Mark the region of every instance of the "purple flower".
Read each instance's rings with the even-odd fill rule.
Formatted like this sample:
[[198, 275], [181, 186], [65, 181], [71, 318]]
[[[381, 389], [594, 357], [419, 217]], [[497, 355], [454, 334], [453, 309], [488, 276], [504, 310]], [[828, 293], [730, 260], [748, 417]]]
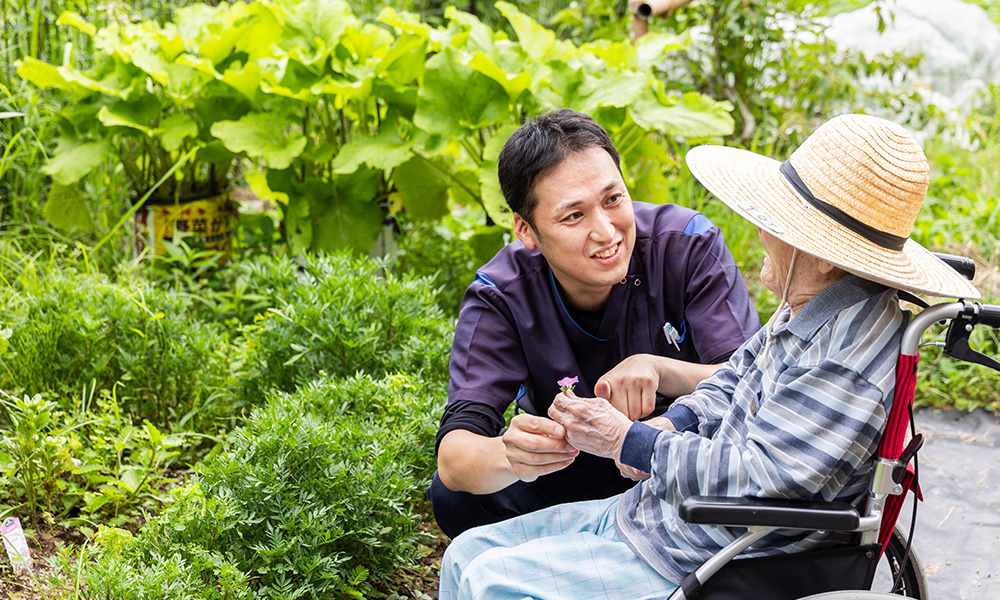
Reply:
[[572, 391], [579, 380], [577, 376], [572, 377], [565, 377], [557, 381], [557, 385], [559, 385], [562, 392], [567, 393]]

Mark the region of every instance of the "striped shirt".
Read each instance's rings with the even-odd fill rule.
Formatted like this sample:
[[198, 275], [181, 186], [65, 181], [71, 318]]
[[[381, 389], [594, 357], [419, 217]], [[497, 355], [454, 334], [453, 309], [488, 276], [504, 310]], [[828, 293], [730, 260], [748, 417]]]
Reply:
[[[682, 421], [685, 414], [692, 416], [690, 430], [661, 432], [639, 422], [632, 426], [623, 447], [622, 462], [650, 472], [652, 476], [624, 494], [618, 506], [616, 524], [619, 534], [634, 551], [667, 579], [677, 582], [746, 529], [688, 524], [679, 518], [676, 507], [688, 495], [710, 495], [847, 501], [857, 505], [863, 500], [874, 454], [890, 408], [895, 381], [894, 370], [906, 318], [890, 288], [848, 274], [819, 293], [792, 318], [787, 305], [774, 316], [768, 353], [762, 352], [768, 334], [765, 327], [738, 349], [729, 362], [687, 396], [678, 399], [670, 415]], [[812, 549], [832, 543], [832, 533], [774, 532], [748, 549], [751, 556]]]

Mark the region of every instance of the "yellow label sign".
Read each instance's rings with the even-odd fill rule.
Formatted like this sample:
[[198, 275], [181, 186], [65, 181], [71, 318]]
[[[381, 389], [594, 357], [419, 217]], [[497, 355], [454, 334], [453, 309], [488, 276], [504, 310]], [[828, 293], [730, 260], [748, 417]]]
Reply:
[[213, 197], [175, 204], [143, 206], [135, 215], [135, 224], [137, 236], [137, 250], [140, 254], [145, 248], [153, 248], [154, 256], [165, 253], [164, 240], [175, 242], [182, 240], [190, 247], [218, 251], [224, 253], [227, 260], [232, 250], [232, 235], [237, 215], [237, 211], [231, 200], [231, 191]]

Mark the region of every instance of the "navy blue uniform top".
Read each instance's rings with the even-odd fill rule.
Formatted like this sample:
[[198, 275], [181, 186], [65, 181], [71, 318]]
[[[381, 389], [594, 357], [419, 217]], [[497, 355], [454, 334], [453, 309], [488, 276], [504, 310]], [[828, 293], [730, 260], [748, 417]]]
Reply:
[[[515, 399], [535, 414], [544, 415], [559, 389], [557, 381], [565, 377], [580, 377], [574, 393], [591, 398], [598, 379], [624, 359], [634, 354], [649, 353], [707, 365], [722, 361], [760, 328], [759, 317], [750, 302], [746, 285], [719, 229], [701, 213], [672, 204], [656, 205], [634, 202], [636, 240], [626, 279], [614, 286], [595, 332], [589, 333], [568, 312], [547, 262], [538, 250], [528, 251], [519, 241], [506, 246], [480, 270], [464, 296], [451, 353], [449, 397], [437, 437], [438, 445], [448, 431], [463, 429], [488, 437], [498, 436], [504, 425], [503, 413]], [[667, 339], [662, 329], [669, 322], [679, 332], [678, 351]]]

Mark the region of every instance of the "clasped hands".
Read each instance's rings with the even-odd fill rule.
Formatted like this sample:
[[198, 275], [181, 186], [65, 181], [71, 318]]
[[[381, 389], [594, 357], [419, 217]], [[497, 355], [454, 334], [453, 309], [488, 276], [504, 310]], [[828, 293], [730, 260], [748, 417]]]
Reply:
[[[654, 367], [639, 356], [628, 358], [597, 382], [595, 388], [598, 398], [580, 398], [571, 393], [558, 393], [548, 411], [549, 419], [525, 414], [515, 416], [503, 437], [508, 463], [520, 480], [530, 482], [540, 476], [563, 469], [574, 461], [580, 451], [615, 460], [623, 476], [633, 480], [646, 479], [649, 474], [620, 463], [619, 458], [626, 435], [633, 421], [647, 415], [653, 410], [659, 377]], [[646, 422], [660, 429], [674, 429], [669, 419], [656, 418]]]

